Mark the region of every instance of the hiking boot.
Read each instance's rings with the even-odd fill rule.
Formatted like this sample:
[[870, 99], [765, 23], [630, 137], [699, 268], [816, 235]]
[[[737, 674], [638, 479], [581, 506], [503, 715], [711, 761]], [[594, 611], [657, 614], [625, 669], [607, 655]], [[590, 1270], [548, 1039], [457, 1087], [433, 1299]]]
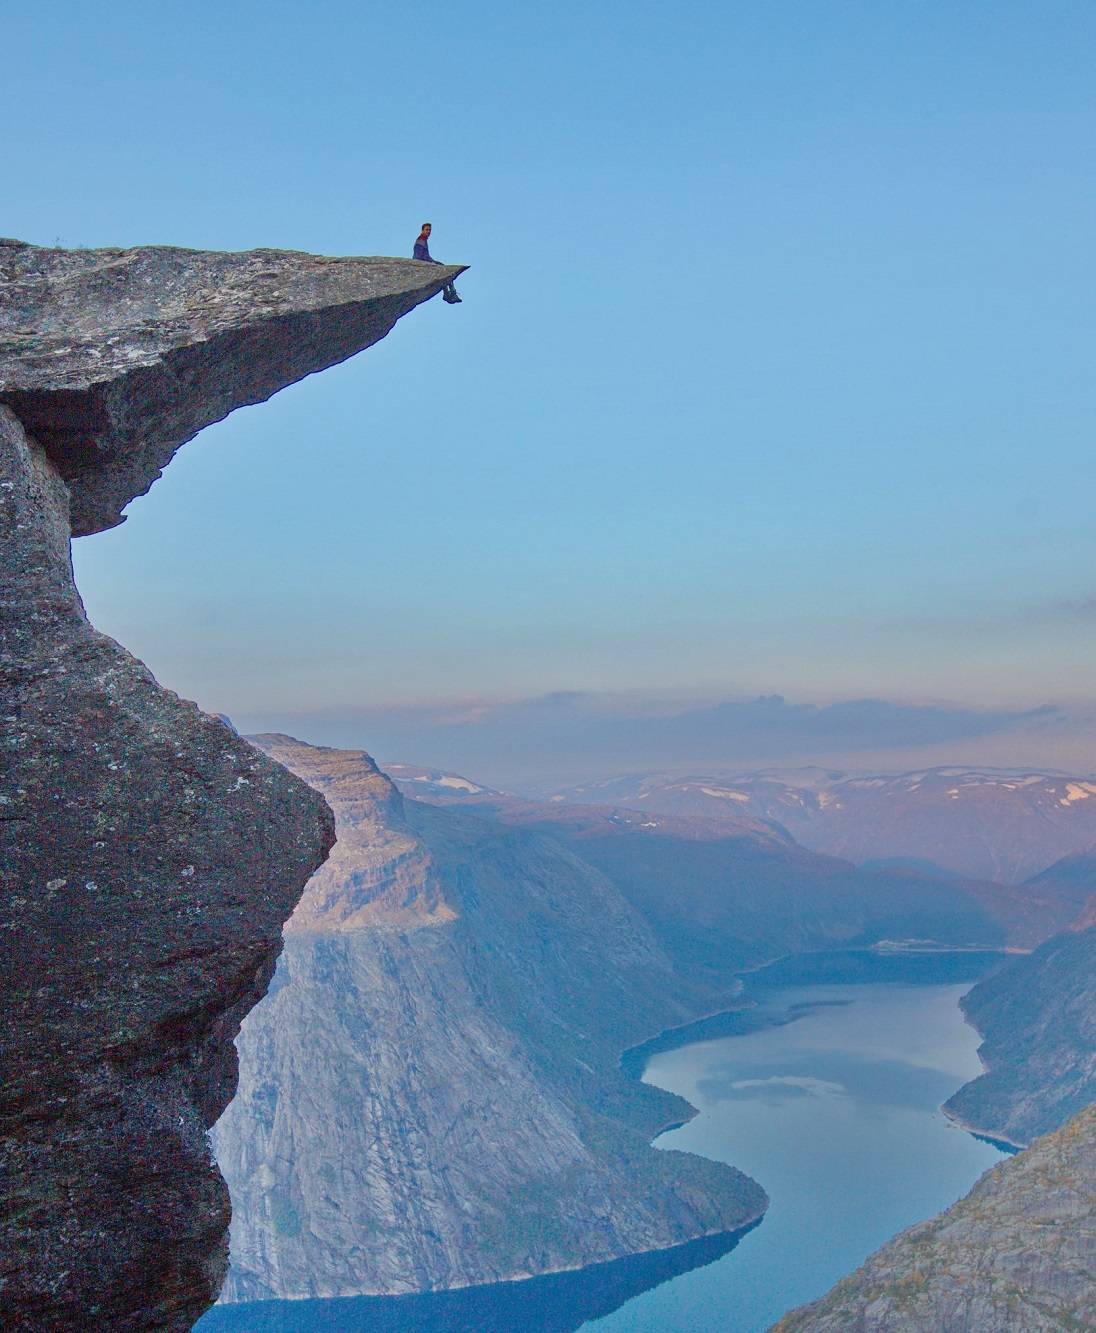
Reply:
[[443, 300], [447, 303], [453, 304], [462, 302], [462, 298], [454, 291], [445, 291], [443, 294]]

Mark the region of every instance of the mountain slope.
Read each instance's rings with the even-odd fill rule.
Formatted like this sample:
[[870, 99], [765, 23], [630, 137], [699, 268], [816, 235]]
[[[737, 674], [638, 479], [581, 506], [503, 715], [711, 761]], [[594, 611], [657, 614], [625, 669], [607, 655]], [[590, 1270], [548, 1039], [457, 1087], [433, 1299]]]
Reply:
[[1088, 1108], [1058, 1130], [985, 1174], [966, 1197], [936, 1218], [901, 1233], [819, 1301], [791, 1313], [774, 1326], [773, 1333], [1000, 1333], [1055, 1333], [1096, 1327], [1096, 1288], [1091, 1271], [1096, 1248], [1096, 1108]]
[[871, 944], [879, 940], [930, 941], [947, 946], [1032, 947], [1075, 914], [1041, 892], [943, 877], [904, 867], [861, 867], [805, 849], [774, 821], [740, 812], [716, 819], [687, 818], [625, 808], [529, 801], [480, 788], [465, 779], [399, 764], [401, 789], [446, 807], [475, 810], [509, 827], [537, 829], [556, 839], [609, 876], [654, 929], [663, 946], [687, 973], [725, 984], [738, 972], [787, 952]]
[[1096, 1100], [1096, 929], [1096, 925], [1083, 931], [1062, 933], [1040, 947], [1036, 952], [977, 984], [962, 1004], [967, 1017], [985, 1036], [979, 1052], [988, 1071], [959, 1090], [945, 1105], [948, 1113], [981, 1132], [1021, 1144], [1061, 1124], [1066, 1117]]
[[680, 980], [644, 922], [604, 877], [556, 844], [532, 832], [502, 829], [471, 814], [406, 802], [363, 753], [316, 749], [281, 737], [263, 737], [260, 744], [325, 794], [337, 815], [339, 842], [287, 928], [285, 952], [268, 999], [248, 1020], [240, 1037], [240, 1094], [215, 1129], [215, 1150], [233, 1194], [232, 1263], [225, 1299], [392, 1293], [483, 1283], [587, 1264], [733, 1229], [756, 1219], [767, 1201], [759, 1186], [729, 1167], [690, 1155], [653, 1150], [648, 1139], [659, 1128], [690, 1113], [681, 1100], [627, 1079], [618, 1070], [622, 1048], [727, 999]]
[[[1044, 943], [1037, 950], [976, 985], [962, 1002], [966, 1015], [985, 1037], [979, 1052], [988, 1071], [959, 1090], [945, 1106], [950, 1115], [989, 1134], [1020, 1143], [1058, 1127], [1069, 1116], [1096, 1099], [1096, 893], [1070, 928]], [[1060, 876], [1079, 897], [1096, 888], [1096, 853], [1070, 858], [1062, 864]], [[1051, 867], [1039, 880], [1053, 880], [1057, 867]]]
[[560, 791], [564, 801], [614, 805], [693, 817], [736, 819], [744, 815], [778, 821], [809, 849], [855, 861], [902, 858], [928, 861], [972, 879], [1018, 884], [1064, 856], [1096, 842], [1096, 783], [1091, 778], [1025, 771], [940, 768], [901, 774], [860, 775], [820, 769], [701, 775], [647, 774], [602, 781]]
[[1055, 895], [1079, 910], [1089, 905], [1096, 892], [1096, 846], [1090, 846], [1060, 859], [1040, 873], [1031, 877], [1026, 883], [1030, 888]]

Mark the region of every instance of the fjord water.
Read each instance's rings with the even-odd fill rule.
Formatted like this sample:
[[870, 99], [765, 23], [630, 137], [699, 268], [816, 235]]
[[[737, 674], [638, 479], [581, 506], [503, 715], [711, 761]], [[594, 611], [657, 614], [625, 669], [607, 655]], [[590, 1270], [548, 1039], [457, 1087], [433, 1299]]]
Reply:
[[819, 1296], [894, 1233], [951, 1205], [1002, 1153], [952, 1125], [937, 1108], [961, 1083], [980, 1072], [977, 1034], [963, 1020], [957, 1003], [968, 984], [941, 985], [878, 984], [815, 986], [778, 991], [770, 999], [796, 1020], [782, 1026], [696, 1044], [653, 1057], [644, 1078], [687, 1097], [701, 1113], [693, 1122], [662, 1137], [658, 1143], [730, 1161], [762, 1182], [772, 1201], [764, 1222], [723, 1259], [638, 1296], [614, 1314], [588, 1325], [602, 1333], [750, 1333], [765, 1329], [789, 1308]]
[[[661, 1136], [658, 1146], [688, 1150], [731, 1162], [762, 1182], [772, 1202], [764, 1221], [743, 1235], [710, 1239], [665, 1252], [533, 1280], [426, 1296], [273, 1302], [218, 1307], [200, 1322], [198, 1329], [290, 1333], [567, 1333], [580, 1327], [610, 1333], [747, 1333], [764, 1330], [788, 1308], [820, 1295], [897, 1231], [950, 1205], [1002, 1154], [947, 1122], [938, 1106], [979, 1069], [976, 1033], [963, 1019], [957, 1002], [971, 982], [937, 979], [955, 975], [955, 958], [912, 970], [922, 981], [845, 983], [850, 964], [827, 965], [805, 985], [802, 971], [760, 978], [754, 994], [770, 1025], [661, 1052], [649, 1060], [643, 1077], [686, 1097], [700, 1112], [691, 1123]], [[908, 964], [873, 961], [868, 975], [911, 976]]]

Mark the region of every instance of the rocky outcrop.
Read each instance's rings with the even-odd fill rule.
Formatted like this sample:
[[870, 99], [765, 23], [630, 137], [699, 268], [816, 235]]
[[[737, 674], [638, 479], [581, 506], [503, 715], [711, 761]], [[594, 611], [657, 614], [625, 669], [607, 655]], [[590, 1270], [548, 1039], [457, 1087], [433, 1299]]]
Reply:
[[772, 1333], [993, 1333], [1057, 1333], [1096, 1327], [1096, 1290], [1091, 1269], [1096, 1248], [1096, 1108], [1088, 1108], [1063, 1127], [985, 1174], [965, 1198], [936, 1218], [901, 1233], [819, 1301], [787, 1315]]
[[267, 249], [238, 253], [206, 252], [159, 246], [124, 250], [60, 250], [0, 240], [0, 396], [44, 448], [70, 491], [73, 535], [83, 535], [119, 524], [125, 504], [147, 491], [180, 445], [236, 408], [265, 400], [280, 388], [341, 361], [385, 337], [400, 317], [439, 291], [464, 269], [391, 258], [331, 258]]
[[682, 980], [642, 919], [604, 876], [553, 841], [531, 831], [505, 829], [472, 813], [406, 801], [363, 752], [329, 750], [269, 735], [256, 740], [324, 794], [336, 812], [340, 839], [286, 928], [286, 948], [268, 998], [247, 1018], [240, 1035], [241, 1091], [214, 1131], [217, 1155], [233, 1192], [232, 1263], [224, 1299], [234, 1301], [449, 1289], [571, 1269], [733, 1230], [757, 1218], [767, 1203], [760, 1186], [726, 1165], [684, 1153], [651, 1149], [649, 1139], [661, 1128], [693, 1113], [683, 1100], [622, 1075], [620, 1051], [648, 1035], [720, 1006], [727, 998]]
[[0, 1321], [5, 1329], [186, 1329], [215, 1296], [224, 1271], [229, 1198], [208, 1151], [206, 1132], [232, 1095], [236, 1079], [233, 1039], [241, 1018], [265, 991], [280, 947], [281, 925], [332, 842], [332, 819], [322, 797], [218, 721], [163, 689], [139, 662], [88, 624], [72, 576], [68, 538], [117, 524], [124, 504], [147, 489], [179, 444], [211, 420], [374, 342], [405, 311], [439, 289], [447, 271], [398, 261], [332, 260], [268, 251], [222, 256], [167, 248], [68, 252], [0, 243], [0, 677], [3, 687], [0, 787], [3, 893], [0, 911], [3, 1088], [0, 1092]]

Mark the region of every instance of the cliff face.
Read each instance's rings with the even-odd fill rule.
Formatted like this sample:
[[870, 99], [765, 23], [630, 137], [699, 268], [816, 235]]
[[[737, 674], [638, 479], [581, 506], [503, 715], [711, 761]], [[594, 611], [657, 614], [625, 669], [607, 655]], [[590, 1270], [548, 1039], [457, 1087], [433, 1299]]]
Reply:
[[658, 1128], [691, 1113], [685, 1102], [621, 1076], [618, 1060], [623, 1047], [719, 1003], [714, 995], [685, 987], [643, 921], [603, 876], [558, 845], [532, 832], [502, 829], [471, 814], [405, 801], [365, 754], [310, 747], [283, 737], [262, 737], [264, 747], [323, 792], [336, 812], [340, 840], [287, 926], [286, 945], [270, 995], [247, 1019], [240, 1034], [241, 1091], [215, 1129], [216, 1153], [233, 1190], [232, 1262], [226, 1300], [406, 1292], [484, 1283], [594, 1263], [736, 1228], [756, 1218], [767, 1202], [759, 1186], [729, 1167], [687, 1154], [653, 1150], [648, 1139]]
[[962, 1002], [967, 1018], [985, 1037], [979, 1053], [987, 1072], [964, 1086], [947, 1103], [944, 1110], [978, 1131], [1021, 1144], [1058, 1127], [1071, 1115], [1096, 1100], [1096, 923], [1089, 908], [1079, 918], [1075, 928], [1057, 935], [1036, 950], [976, 985]]
[[1096, 1287], [1092, 1279], [1092, 1261], [1096, 1248], [1096, 1108], [1089, 1108], [1018, 1156], [1008, 1159], [982, 1177], [968, 1196], [936, 1218], [900, 1234], [821, 1300], [785, 1316], [772, 1333], [892, 1333], [896, 1330], [932, 1330], [941, 1333], [987, 1333], [1010, 1329], [1022, 1333], [1047, 1333], [1096, 1328]]
[[68, 537], [118, 523], [123, 505], [148, 488], [177, 445], [207, 422], [376, 340], [401, 311], [439, 290], [442, 271], [391, 261], [335, 261], [267, 252], [229, 257], [166, 249], [66, 252], [0, 243], [0, 678], [3, 688], [0, 789], [3, 898], [0, 913], [2, 1210], [0, 1320], [5, 1328], [186, 1329], [216, 1295], [226, 1260], [227, 1193], [209, 1155], [205, 1131], [230, 1099], [237, 1079], [232, 1041], [241, 1018], [265, 991], [280, 945], [280, 927], [333, 840], [332, 817], [320, 796], [220, 723], [162, 688], [139, 662], [88, 624], [72, 578]]

